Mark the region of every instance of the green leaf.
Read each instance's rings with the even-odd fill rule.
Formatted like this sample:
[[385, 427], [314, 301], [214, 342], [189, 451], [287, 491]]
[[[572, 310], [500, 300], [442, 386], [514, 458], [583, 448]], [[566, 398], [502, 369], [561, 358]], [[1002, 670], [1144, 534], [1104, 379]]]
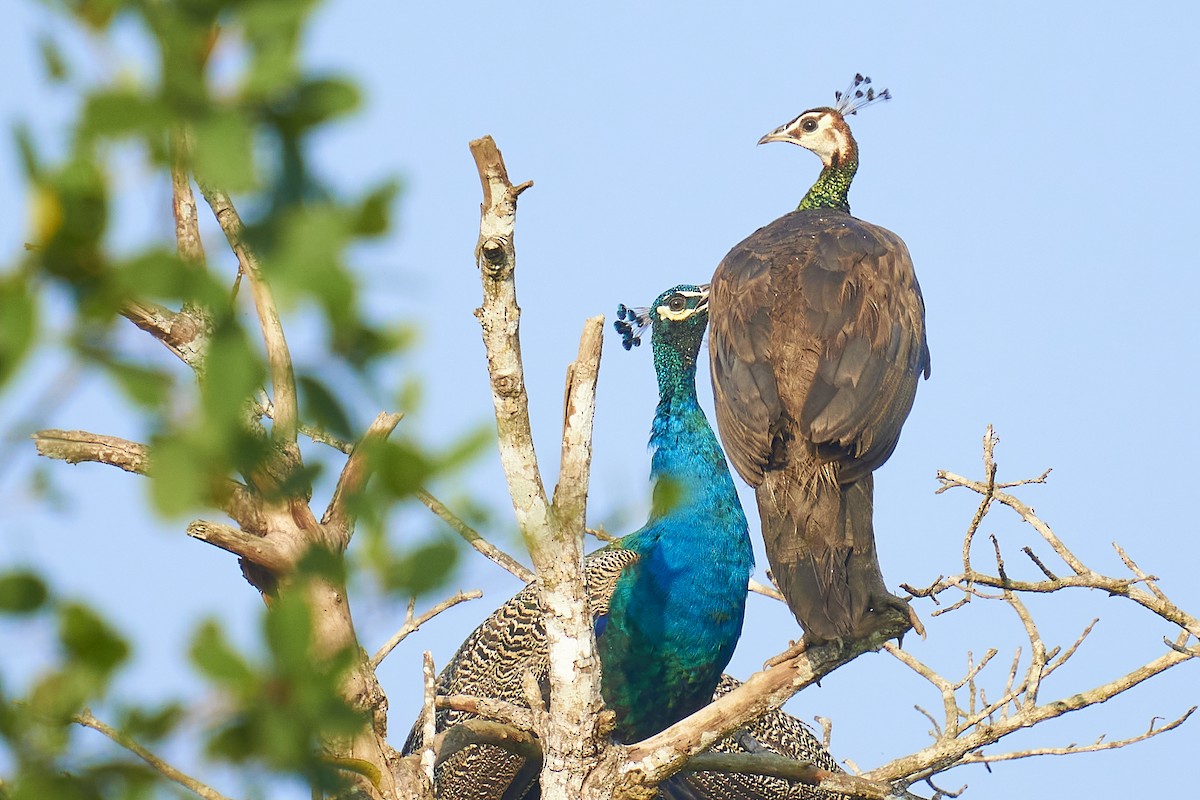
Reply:
[[278, 117], [281, 129], [287, 134], [297, 135], [305, 130], [347, 113], [358, 107], [360, 100], [358, 89], [352, 84], [344, 80], [333, 78], [318, 78], [301, 82], [291, 93], [274, 101], [272, 109]]
[[397, 497], [405, 497], [410, 495], [423, 485], [436, 470], [434, 462], [414, 445], [406, 442], [383, 442], [371, 456], [376, 460], [379, 480]]
[[118, 729], [141, 743], [152, 743], [160, 740], [171, 734], [184, 719], [186, 711], [182, 704], [171, 702], [155, 708], [132, 708], [124, 710], [119, 724]]
[[339, 400], [320, 380], [312, 376], [301, 374], [297, 378], [303, 416], [313, 422], [320, 428], [344, 440], [353, 439], [352, 425], [346, 412]]
[[311, 641], [311, 615], [302, 595], [298, 592], [285, 592], [273, 605], [265, 620], [265, 631], [267, 643], [274, 658], [286, 667], [289, 672], [295, 671], [304, 672], [309, 668], [311, 659], [310, 647]]
[[424, 543], [395, 559], [389, 567], [384, 577], [386, 586], [389, 590], [411, 595], [421, 595], [436, 588], [444, 582], [456, 564], [459, 554], [459, 548], [454, 540], [447, 539], [440, 539], [430, 542]]
[[229, 644], [217, 623], [209, 619], [200, 626], [192, 641], [190, 653], [193, 664], [208, 678], [225, 688], [240, 694], [251, 693], [257, 682], [254, 670]]
[[86, 665], [104, 676], [109, 674], [129, 656], [129, 646], [96, 612], [86, 606], [76, 603], [67, 603], [59, 609], [59, 639], [69, 658], [80, 664]]
[[391, 208], [401, 188], [399, 181], [392, 180], [387, 182], [371, 191], [358, 205], [354, 215], [353, 232], [360, 236], [380, 236], [389, 230]]
[[206, 477], [208, 464], [204, 461], [203, 453], [197, 453], [194, 446], [182, 435], [158, 437], [152, 444], [149, 474], [150, 480], [150, 496], [155, 508], [161, 513], [171, 516], [204, 506], [208, 495]]
[[19, 274], [0, 275], [0, 385], [4, 384], [15, 372], [32, 347], [37, 329], [37, 303], [24, 276]]
[[49, 79], [55, 83], [64, 82], [69, 76], [67, 64], [56, 42], [48, 36], [42, 34], [38, 41], [38, 46], [44, 68]]
[[89, 98], [82, 117], [80, 128], [84, 136], [117, 137], [140, 134], [153, 138], [163, 135], [172, 120], [170, 112], [163, 104], [133, 89], [116, 89], [94, 94]]
[[42, 580], [33, 572], [21, 570], [0, 574], [0, 612], [12, 614], [29, 614], [43, 607], [48, 597], [48, 590]]
[[217, 186], [230, 193], [248, 191], [257, 185], [255, 165], [253, 155], [253, 130], [248, 119], [238, 113], [226, 111], [215, 113], [193, 123], [193, 164], [198, 178], [206, 183]]

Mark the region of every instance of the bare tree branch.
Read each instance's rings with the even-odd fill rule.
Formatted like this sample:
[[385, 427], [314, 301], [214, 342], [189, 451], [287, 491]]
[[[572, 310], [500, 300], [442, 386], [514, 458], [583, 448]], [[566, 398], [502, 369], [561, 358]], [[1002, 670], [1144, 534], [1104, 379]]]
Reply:
[[298, 548], [284, 548], [279, 537], [254, 534], [216, 522], [201, 520], [195, 520], [188, 525], [186, 531], [188, 536], [220, 548], [276, 572], [285, 572], [293, 567], [301, 552]]
[[287, 451], [295, 453], [298, 419], [298, 408], [293, 366], [279, 314], [269, 285], [264, 278], [259, 260], [244, 238], [244, 227], [240, 217], [226, 192], [201, 183], [202, 192], [239, 261], [240, 270], [250, 279], [252, 293], [270, 368], [275, 412], [272, 439]]
[[419, 617], [414, 617], [414, 603], [410, 601], [404, 624], [376, 653], [370, 660], [371, 669], [376, 669], [398, 644], [404, 640], [407, 636], [416, 631], [423, 625], [446, 610], [461, 603], [483, 597], [483, 593], [478, 590], [471, 590], [466, 592], [460, 591], [453, 596], [435, 605]]
[[[1152, 727], [1144, 734], [1115, 742], [1098, 741], [1092, 745], [1039, 748], [987, 755], [981, 751], [1009, 734], [1059, 716], [1103, 702], [1176, 665], [1200, 656], [1200, 644], [1187, 646], [1198, 627], [1196, 618], [1175, 606], [1148, 575], [1114, 544], [1133, 578], [1117, 578], [1100, 574], [1087, 567], [1028, 506], [996, 487], [1043, 483], [1047, 473], [1028, 481], [996, 484], [994, 451], [998, 438], [990, 427], [984, 437], [985, 481], [973, 481], [945, 471], [938, 473], [944, 489], [962, 486], [979, 494], [984, 498], [964, 538], [964, 574], [940, 578], [928, 589], [910, 590], [914, 595], [933, 598], [950, 588], [963, 592], [963, 599], [941, 613], [963, 607], [968, 599], [1001, 600], [1018, 616], [1029, 642], [1029, 657], [1022, 670], [1021, 647], [1016, 651], [1000, 697], [989, 702], [976, 680], [996, 651], [991, 649], [977, 666], [968, 658], [968, 673], [959, 681], [948, 680], [909, 654], [889, 645], [888, 652], [928, 680], [941, 695], [945, 711], [943, 729], [935, 731], [933, 745], [870, 771], [864, 777], [906, 786], [962, 764], [1008, 760], [1036, 755], [1087, 752], [1132, 744], [1176, 727], [1190, 716], [1191, 710], [1167, 726]], [[1047, 703], [1039, 700], [1045, 678], [1077, 654], [1097, 621], [1093, 619], [1068, 648], [1048, 648], [1028, 607], [1020, 598], [1021, 593], [1053, 593], [1070, 588], [1102, 589], [1112, 595], [1127, 598], [1180, 627], [1179, 637], [1166, 653], [1104, 683]], [[1023, 551], [1046, 580], [1022, 581], [1009, 576], [997, 538], [992, 537], [996, 575], [973, 566], [970, 543], [992, 501], [1013, 509], [1054, 551], [1073, 574], [1060, 577], [1027, 546]], [[999, 594], [981, 592], [980, 587], [999, 589]], [[966, 696], [961, 702], [957, 692], [966, 686]]]
[[175, 312], [158, 304], [145, 301], [132, 301], [123, 306], [120, 313], [140, 329], [149, 333], [157, 339], [175, 356], [198, 373], [202, 373], [204, 350], [207, 343], [208, 332], [205, 320], [192, 311]]
[[436, 703], [438, 708], [468, 713], [524, 731], [532, 731], [536, 728], [535, 713], [531, 708], [517, 705], [500, 699], [460, 695], [438, 696]]
[[[114, 466], [134, 474], [147, 475], [150, 468], [150, 453], [147, 445], [121, 438], [77, 430], [43, 429], [31, 435], [38, 453], [43, 456], [73, 464], [92, 462]], [[226, 480], [220, 489], [220, 494], [212, 501], [239, 523], [245, 530], [260, 531], [265, 529], [258, 507], [258, 501], [244, 485], [232, 480]]]
[[431, 651], [424, 651], [423, 658], [424, 694], [423, 713], [423, 740], [426, 744], [421, 753], [421, 762], [422, 770], [431, 789], [434, 785], [434, 776], [436, 761], [436, 753], [434, 748], [436, 733], [436, 674]]
[[482, 328], [500, 442], [501, 459], [520, 529], [525, 536], [549, 529], [549, 508], [533, 445], [519, 339], [520, 309], [516, 302], [514, 233], [517, 196], [531, 183], [517, 188], [510, 183], [502, 157], [491, 136], [471, 141], [470, 148], [480, 175], [484, 198], [481, 208], [480, 235], [475, 252], [483, 284], [484, 302], [475, 312]]
[[477, 551], [522, 581], [527, 583], [534, 578], [534, 573], [525, 567], [515, 559], [489, 542], [437, 499], [424, 489], [417, 489], [416, 494], [419, 500], [436, 515], [444, 521]]
[[146, 445], [117, 437], [76, 430], [43, 429], [31, 435], [39, 455], [73, 464], [92, 462], [114, 466], [133, 474], [146, 475], [149, 463], [148, 449]]
[[85, 709], [73, 719], [79, 725], [98, 731], [117, 744], [140, 758], [166, 778], [186, 788], [205, 800], [230, 800], [226, 796], [172, 766], [139, 744], [130, 737], [95, 718], [89, 710]]
[[204, 268], [205, 255], [199, 229], [197, 207], [192, 190], [188, 162], [190, 158], [191, 143], [189, 134], [184, 126], [176, 126], [171, 132], [171, 173], [173, 204], [177, 249], [184, 262], [197, 268]]
[[322, 524], [342, 550], [348, 545], [357, 519], [355, 501], [363, 490], [371, 474], [370, 458], [373, 447], [385, 441], [401, 420], [401, 414], [381, 412], [373, 422], [349, 456], [340, 475], [331, 500], [322, 518]]
[[599, 665], [583, 578], [582, 542], [595, 377], [600, 351], [599, 320], [592, 320], [586, 325], [568, 396], [567, 422], [564, 428], [563, 481], [556, 505], [548, 503], [533, 446], [519, 340], [519, 308], [516, 301], [514, 232], [517, 197], [533, 183], [511, 185], [501, 154], [490, 136], [470, 142], [483, 192], [476, 258], [483, 287], [483, 303], [476, 313], [481, 325], [491, 381], [501, 458], [517, 520], [536, 568], [545, 618], [549, 656], [550, 712], [534, 718], [544, 757], [541, 790], [544, 800], [576, 800], [583, 796], [584, 781], [598, 763], [601, 740], [597, 728], [602, 705], [599, 692]]
[[490, 744], [501, 748], [523, 758], [535, 765], [540, 765], [542, 756], [541, 749], [536, 738], [527, 732], [501, 723], [483, 719], [467, 719], [436, 735], [433, 748], [436, 752], [436, 764], [439, 765], [452, 755], [471, 745]]

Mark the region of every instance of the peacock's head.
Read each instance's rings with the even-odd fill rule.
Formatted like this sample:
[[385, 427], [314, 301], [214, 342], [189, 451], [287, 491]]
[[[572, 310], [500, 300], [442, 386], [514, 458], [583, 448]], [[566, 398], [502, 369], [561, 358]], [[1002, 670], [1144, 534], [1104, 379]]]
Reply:
[[671, 344], [683, 350], [698, 350], [708, 319], [709, 285], [682, 284], [672, 288], [659, 295], [650, 307], [629, 308], [622, 304], [618, 308], [617, 319], [614, 326], [622, 338], [622, 344], [625, 349], [640, 345], [642, 336], [648, 327], [653, 327], [652, 339], [656, 346], [660, 344]]
[[888, 100], [892, 97], [887, 89], [877, 93], [869, 85], [872, 80], [857, 73], [847, 91], [835, 93], [837, 101], [834, 107], [819, 107], [807, 110], [794, 119], [762, 137], [758, 143], [777, 142], [789, 142], [806, 148], [818, 155], [826, 167], [836, 167], [849, 161], [857, 161], [857, 147], [845, 118], [863, 108], [874, 103]]

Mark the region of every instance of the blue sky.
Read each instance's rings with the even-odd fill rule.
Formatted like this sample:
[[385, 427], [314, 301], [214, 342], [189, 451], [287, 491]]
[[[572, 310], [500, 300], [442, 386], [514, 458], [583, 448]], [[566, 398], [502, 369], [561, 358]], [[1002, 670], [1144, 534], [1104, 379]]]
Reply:
[[[357, 272], [373, 315], [421, 322], [420, 350], [396, 364], [384, 391], [419, 377], [425, 400], [402, 422], [435, 443], [491, 418], [475, 309], [480, 293], [472, 256], [480, 191], [466, 142], [487, 133], [497, 138], [513, 179], [537, 182], [521, 199], [516, 236], [524, 354], [539, 452], [548, 481], [556, 473], [563, 375], [585, 317], [645, 303], [674, 283], [704, 281], [732, 244], [793, 207], [818, 172], [818, 159], [796, 147], [754, 147], [759, 137], [805, 108], [829, 102], [858, 70], [896, 97], [852, 119], [863, 162], [850, 197], [854, 214], [900, 233], [912, 252], [927, 303], [933, 377], [922, 385], [897, 452], [876, 477], [876, 530], [888, 583], [926, 584], [959, 568], [961, 538], [976, 503], [963, 492], [934, 496], [938, 468], [980, 476], [980, 438], [989, 422], [999, 431], [1001, 480], [1031, 477], [1053, 466], [1050, 483], [1020, 493], [1092, 567], [1120, 575], [1110, 542], [1119, 541], [1186, 610], [1200, 610], [1192, 448], [1200, 396], [1195, 199], [1200, 163], [1194, 143], [1197, 9], [1186, 3], [857, 4], [854, 8], [803, 3], [681, 4], [610, 3], [585, 9], [564, 4], [396, 3], [345, 0], [326, 4], [307, 39], [310, 62], [363, 83], [365, 108], [313, 142], [323, 177], [353, 189], [399, 173], [405, 183], [393, 236], [359, 254]], [[124, 691], [199, 695], [179, 652], [198, 619], [213, 614], [251, 642], [261, 604], [227, 555], [185, 538], [182, 521], [153, 518], [139, 479], [101, 467], [38, 464], [29, 445], [5, 441], [0, 484], [0, 560], [45, 567], [60, 591], [92, 599], [114, 617], [140, 648]], [[790, 702], [793, 713], [834, 719], [834, 753], [867, 768], [925, 745], [928, 722], [912, 707], [938, 708], [937, 695], [889, 656], [866, 656]], [[939, 781], [949, 789], [969, 782], [971, 798], [1144, 795], [1169, 792], [1200, 741], [1197, 722], [1123, 751], [965, 769]], [[638, 527], [648, 501], [646, 440], [656, 394], [647, 351], [624, 352], [610, 333], [601, 374], [590, 519], [620, 534]], [[1043, 697], [1071, 694], [1158, 655], [1169, 627], [1090, 592], [1034, 604], [1048, 642], [1068, 645], [1093, 616], [1102, 620], [1078, 657], [1043, 688]], [[400, 647], [380, 672], [391, 701], [393, 738], [399, 744], [417, 708], [421, 649], [443, 664], [472, 625], [517, 588], [515, 581], [480, 559], [468, 558], [454, 583], [486, 591], [486, 599], [454, 610]], [[19, 0], [10, 9], [0, 68], [10, 81], [0, 101], [0, 125], [26, 119], [51, 149], [70, 113], [69, 94], [41, 80], [34, 42], [61, 25], [37, 3]], [[139, 429], [108, 384], [85, 372], [62, 403], [29, 405], [63, 370], [62, 356], [48, 350], [23, 375], [23, 391], [0, 406], [4, 429], [67, 426], [136, 437]], [[1172, 718], [1200, 701], [1195, 665], [1186, 665], [1127, 696], [1012, 740], [1014, 747], [1049, 746], [1140, 734], [1154, 715]], [[997, 694], [1020, 633], [1014, 616], [977, 611], [936, 619], [918, 602], [930, 635], [905, 647], [953, 675], [991, 645], [1001, 647], [991, 684]], [[128, 247], [169, 236], [168, 187], [133, 168], [122, 176], [114, 247]], [[744, 677], [797, 633], [786, 610], [752, 596], [746, 631], [730, 671]], [[0, 146], [0, 263], [11, 263], [25, 238], [25, 197], [11, 142]], [[492, 539], [513, 544], [499, 467], [490, 453], [464, 484], [437, 487], [447, 497], [471, 493], [500, 509]], [[35, 669], [49, 644], [28, 628], [0, 627], [0, 671], [17, 677]], [[351, 599], [368, 650], [398, 627], [403, 607], [365, 597]], [[1011, 561], [1030, 537], [999, 510], [982, 527], [1000, 536]], [[73, 39], [81, 62], [136, 66], [137, 40], [102, 54]], [[418, 509], [396, 517], [395, 537], [423, 535], [436, 527]], [[288, 329], [299, 360], [320, 362], [304, 317]], [[61, 501], [50, 505], [27, 490], [30, 473], [51, 472]], [[210, 226], [209, 258], [233, 272]]]

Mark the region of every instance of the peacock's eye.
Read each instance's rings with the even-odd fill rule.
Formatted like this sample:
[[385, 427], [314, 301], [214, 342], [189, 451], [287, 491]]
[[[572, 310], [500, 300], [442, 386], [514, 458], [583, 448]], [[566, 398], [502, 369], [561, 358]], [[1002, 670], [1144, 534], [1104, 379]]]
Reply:
[[816, 130], [818, 126], [818, 122], [814, 119], [807, 119], [801, 124], [802, 129], [806, 132], [812, 132]]
[[676, 312], [684, 310], [686, 306], [686, 299], [680, 295], [674, 295], [669, 301], [668, 306], [671, 311]]

